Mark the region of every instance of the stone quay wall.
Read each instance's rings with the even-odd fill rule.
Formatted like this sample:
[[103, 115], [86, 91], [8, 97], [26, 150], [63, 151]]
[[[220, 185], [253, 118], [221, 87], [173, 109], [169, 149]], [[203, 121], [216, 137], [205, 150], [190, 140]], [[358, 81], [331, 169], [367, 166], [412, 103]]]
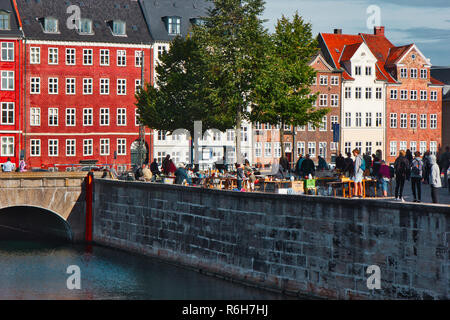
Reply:
[[[326, 197], [236, 192], [140, 182], [123, 182], [97, 178], [94, 183], [94, 242], [159, 258], [219, 277], [271, 290], [281, 291], [290, 295], [332, 299], [449, 299], [450, 275], [449, 253], [450, 235], [450, 206], [394, 203], [367, 199], [340, 199]], [[380, 289], [368, 289], [368, 282], [375, 285], [377, 273], [368, 273], [373, 265], [379, 267]]]

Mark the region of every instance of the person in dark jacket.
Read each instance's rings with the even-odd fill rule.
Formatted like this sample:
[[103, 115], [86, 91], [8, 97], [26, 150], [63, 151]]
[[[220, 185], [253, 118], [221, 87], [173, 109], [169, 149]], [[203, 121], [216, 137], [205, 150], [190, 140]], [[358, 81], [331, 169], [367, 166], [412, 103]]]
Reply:
[[304, 158], [302, 154], [300, 154], [298, 160], [296, 164], [295, 170], [295, 174], [299, 177], [301, 178], [303, 175], [301, 171], [301, 165], [305, 158]]
[[154, 158], [154, 159], [150, 166], [150, 171], [151, 171], [153, 176], [158, 175], [162, 174], [161, 173], [159, 169], [159, 168], [156, 158]]
[[403, 202], [405, 201], [403, 197], [403, 190], [406, 178], [407, 179], [409, 179], [410, 173], [410, 164], [406, 157], [406, 153], [404, 150], [400, 150], [399, 155], [395, 162], [394, 167], [396, 179], [395, 196], [395, 200], [398, 200]]
[[336, 163], [336, 169], [340, 170], [342, 173], [345, 169], [345, 159], [342, 155], [341, 152], [338, 157], [337, 157], [335, 161]]
[[237, 173], [236, 174], [237, 184], [237, 188], [239, 191], [242, 190], [242, 183], [245, 177], [244, 171], [240, 164], [236, 163], [235, 165]]
[[406, 150], [406, 154], [405, 156], [409, 162], [411, 164], [413, 160], [413, 155], [410, 149], [408, 149]]
[[425, 152], [422, 159], [423, 163], [423, 179], [424, 179], [423, 183], [425, 184], [429, 184], [429, 177], [431, 170], [430, 156], [430, 152], [428, 151], [426, 152]]
[[420, 157], [421, 155], [419, 151], [415, 151], [415, 157], [412, 161], [411, 166], [411, 185], [414, 198], [414, 202], [421, 202], [421, 185], [423, 174], [423, 163]]
[[347, 177], [349, 177], [353, 174], [354, 170], [354, 163], [352, 157], [351, 159], [351, 154], [349, 151], [347, 154], [347, 158], [345, 158], [345, 165], [344, 172]]
[[307, 153], [305, 160], [302, 162], [301, 167], [301, 171], [303, 172], [303, 176], [308, 176], [310, 173], [313, 177], [314, 176], [315, 170], [315, 166], [314, 162], [310, 159], [310, 155], [308, 154]]
[[378, 173], [381, 165], [381, 160], [377, 158], [376, 154], [372, 155], [373, 159], [372, 170], [372, 176], [374, 177], [378, 177]]
[[318, 159], [318, 168], [316, 169], [321, 170], [328, 170], [329, 168], [329, 167], [326, 161], [323, 157], [319, 156]]
[[169, 154], [165, 156], [167, 157], [162, 161], [162, 173], [166, 175], [169, 175], [169, 170], [168, 172], [169, 168], [170, 160], [170, 155]]
[[178, 166], [178, 167], [175, 172], [175, 184], [183, 184], [183, 183], [186, 179], [186, 182], [190, 185], [192, 185], [192, 180], [189, 176], [185, 168], [185, 167], [184, 163], [180, 163]]

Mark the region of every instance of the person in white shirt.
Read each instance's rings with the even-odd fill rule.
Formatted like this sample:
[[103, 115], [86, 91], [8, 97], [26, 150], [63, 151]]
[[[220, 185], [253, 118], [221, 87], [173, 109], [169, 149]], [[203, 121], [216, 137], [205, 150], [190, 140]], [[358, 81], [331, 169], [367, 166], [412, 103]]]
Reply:
[[8, 156], [7, 161], [8, 162], [3, 163], [2, 166], [3, 172], [10, 172], [14, 171], [14, 167], [15, 167], [13, 163], [12, 163], [10, 158]]

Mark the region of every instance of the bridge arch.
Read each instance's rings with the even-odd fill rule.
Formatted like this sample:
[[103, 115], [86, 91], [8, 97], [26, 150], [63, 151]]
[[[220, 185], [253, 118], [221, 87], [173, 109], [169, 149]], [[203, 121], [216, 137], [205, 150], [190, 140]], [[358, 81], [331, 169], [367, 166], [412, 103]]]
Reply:
[[52, 240], [73, 241], [73, 233], [69, 224], [64, 217], [56, 212], [49, 209], [37, 206], [21, 205], [13, 205], [0, 208], [0, 239], [37, 239]]

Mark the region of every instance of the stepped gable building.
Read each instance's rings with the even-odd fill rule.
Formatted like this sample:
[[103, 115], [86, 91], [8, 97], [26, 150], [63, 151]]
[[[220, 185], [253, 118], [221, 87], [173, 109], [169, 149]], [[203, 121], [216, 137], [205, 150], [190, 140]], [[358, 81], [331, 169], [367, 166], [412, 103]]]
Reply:
[[437, 67], [432, 67], [431, 72], [432, 77], [445, 84], [444, 85], [442, 95], [443, 95], [442, 100], [442, 120], [441, 124], [442, 128], [442, 147], [444, 151], [447, 146], [450, 146], [450, 67], [445, 67], [435, 66]]
[[442, 83], [431, 77], [430, 69], [431, 65], [430, 60], [423, 55], [415, 44], [403, 46], [395, 46], [386, 38], [384, 27], [374, 27], [374, 34], [343, 35], [339, 29], [333, 34], [319, 34], [319, 42], [326, 54], [327, 61], [332, 65], [344, 69], [343, 103], [342, 107], [343, 123], [343, 141], [345, 152], [354, 148], [360, 148], [363, 152], [372, 153], [378, 149], [384, 150], [384, 159], [393, 163], [400, 150], [406, 150], [436, 153], [441, 144], [442, 95], [441, 91]]
[[[72, 164], [77, 164], [82, 160], [96, 160], [98, 164], [116, 165], [120, 170], [130, 166], [136, 159], [139, 133], [139, 124], [136, 119], [135, 92], [141, 87], [142, 53], [144, 57], [143, 72], [145, 82], [152, 82], [153, 58], [151, 46], [152, 39], [148, 31], [147, 25], [138, 2], [131, 0], [60, 0], [16, 0], [25, 37], [24, 67], [26, 92], [23, 98], [23, 111], [25, 115], [23, 134], [23, 143], [29, 167], [53, 167], [62, 170]], [[152, 143], [149, 131], [145, 137], [148, 159], [152, 153]]]
[[4, 164], [9, 156], [14, 164], [18, 165], [20, 155], [20, 151], [23, 147], [22, 142], [20, 138], [21, 128], [23, 121], [23, 115], [20, 107], [22, 102], [21, 89], [21, 79], [23, 72], [23, 67], [21, 64], [23, 45], [21, 40], [22, 34], [20, 27], [20, 22], [17, 16], [14, 4], [9, 0], [0, 0], [0, 45], [1, 49], [0, 66], [1, 83], [0, 92], [0, 105], [1, 109], [0, 126], [0, 162]]

